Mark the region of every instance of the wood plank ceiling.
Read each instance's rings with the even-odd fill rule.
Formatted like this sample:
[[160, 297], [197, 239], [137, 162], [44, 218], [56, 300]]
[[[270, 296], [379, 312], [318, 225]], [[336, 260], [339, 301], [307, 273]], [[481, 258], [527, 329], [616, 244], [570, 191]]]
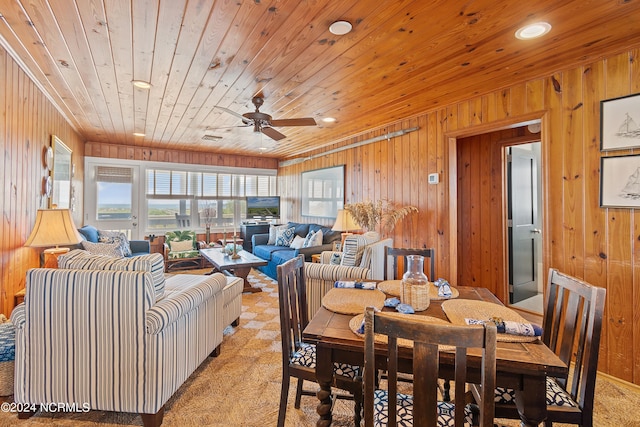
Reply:
[[[66, 0], [0, 0], [0, 42], [28, 71], [86, 141], [287, 158], [295, 156], [370, 129], [456, 101], [614, 53], [640, 42], [640, 0], [539, 0], [531, 3], [518, 0], [469, 0], [465, 1], [419, 0]], [[318, 126], [275, 128], [287, 137], [278, 142], [242, 126], [241, 119], [215, 106], [241, 113], [253, 111], [252, 96], [265, 96], [261, 111], [278, 119], [314, 117]], [[554, 28], [540, 40], [519, 41], [513, 35], [522, 24], [545, 20]], [[351, 34], [335, 36], [327, 28], [335, 20], [347, 20], [354, 25]], [[132, 80], [150, 81], [149, 91], [133, 87]], [[323, 123], [324, 117], [336, 117], [336, 123]]]

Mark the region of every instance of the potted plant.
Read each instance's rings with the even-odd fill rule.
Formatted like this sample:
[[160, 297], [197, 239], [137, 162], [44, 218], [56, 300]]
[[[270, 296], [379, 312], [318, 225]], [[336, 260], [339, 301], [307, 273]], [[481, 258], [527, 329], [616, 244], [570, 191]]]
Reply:
[[374, 231], [380, 226], [382, 232], [392, 232], [396, 225], [405, 217], [410, 214], [418, 211], [417, 207], [409, 205], [407, 206], [397, 206], [392, 202], [386, 199], [374, 201], [369, 200], [345, 205], [345, 209], [351, 214], [355, 222], [367, 231]]

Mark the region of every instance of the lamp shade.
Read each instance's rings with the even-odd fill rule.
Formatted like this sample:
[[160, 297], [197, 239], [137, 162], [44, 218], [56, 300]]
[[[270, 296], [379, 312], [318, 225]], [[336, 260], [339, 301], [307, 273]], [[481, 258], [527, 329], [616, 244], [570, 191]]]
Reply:
[[79, 243], [82, 239], [76, 228], [70, 213], [69, 209], [43, 209], [37, 211], [36, 221], [32, 231], [24, 246], [29, 247], [49, 247], [63, 245], [71, 245]]
[[337, 215], [336, 220], [331, 230], [338, 231], [342, 231], [346, 232], [360, 229], [361, 227], [355, 223], [351, 214], [347, 210], [343, 209], [339, 209]]

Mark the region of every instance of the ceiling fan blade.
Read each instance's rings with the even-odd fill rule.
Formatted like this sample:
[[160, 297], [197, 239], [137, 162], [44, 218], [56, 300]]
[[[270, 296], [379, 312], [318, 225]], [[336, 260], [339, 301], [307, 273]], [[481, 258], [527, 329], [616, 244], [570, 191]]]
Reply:
[[281, 126], [313, 126], [317, 125], [317, 124], [314, 118], [295, 118], [291, 119], [287, 119], [271, 120], [269, 125], [278, 127]]
[[214, 107], [222, 110], [240, 119], [246, 124], [250, 124], [253, 122], [249, 119], [248, 119], [242, 115], [232, 110], [231, 110], [224, 107], [216, 106]]
[[270, 127], [262, 127], [261, 132], [262, 130], [262, 133], [275, 140], [278, 141], [287, 137], [285, 135]]

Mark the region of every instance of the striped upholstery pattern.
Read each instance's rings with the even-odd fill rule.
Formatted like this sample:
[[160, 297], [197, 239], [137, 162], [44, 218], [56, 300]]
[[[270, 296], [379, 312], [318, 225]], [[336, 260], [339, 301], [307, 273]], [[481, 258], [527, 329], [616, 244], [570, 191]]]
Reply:
[[58, 257], [58, 266], [62, 269], [102, 270], [137, 271], [147, 271], [151, 273], [155, 292], [155, 301], [163, 298], [165, 286], [164, 267], [164, 257], [160, 254], [156, 253], [127, 258], [114, 259], [114, 258], [91, 254], [89, 252], [81, 250], [73, 250], [66, 254]]
[[309, 313], [309, 318], [311, 318], [321, 306], [321, 302], [324, 295], [332, 288], [337, 280], [362, 279], [370, 279], [370, 271], [368, 268], [341, 266], [332, 265], [328, 264], [312, 263], [306, 262], [305, 266], [306, 294]]
[[217, 273], [196, 284], [181, 283], [182, 292], [173, 291], [156, 304], [151, 272], [54, 269], [32, 269], [27, 272], [25, 302], [14, 309], [11, 317], [16, 329], [15, 402], [36, 404], [49, 402], [88, 403], [91, 409], [152, 414], [157, 412], [197, 367], [222, 342], [222, 289], [227, 283], [224, 275]]
[[376, 232], [368, 232], [360, 235], [358, 234], [348, 236], [344, 241], [341, 265], [346, 266], [351, 266], [351, 267], [360, 265], [365, 247], [380, 240], [380, 235]]

